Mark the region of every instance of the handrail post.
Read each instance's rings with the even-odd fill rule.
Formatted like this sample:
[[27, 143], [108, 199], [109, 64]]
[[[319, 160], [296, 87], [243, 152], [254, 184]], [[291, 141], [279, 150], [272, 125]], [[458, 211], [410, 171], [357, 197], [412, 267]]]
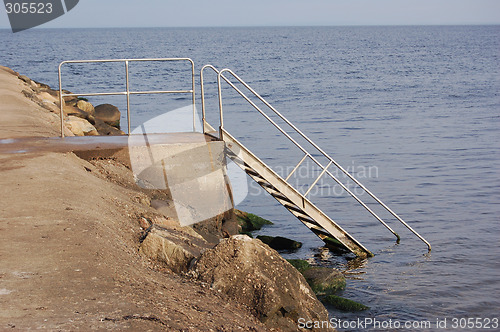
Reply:
[[200, 94], [201, 98], [202, 118], [202, 130], [204, 135], [206, 132], [205, 124], [206, 120], [205, 100], [204, 97], [204, 83], [203, 72], [205, 67], [204, 65], [200, 71]]
[[194, 61], [190, 59], [189, 60], [191, 64], [192, 80], [192, 94], [193, 112], [193, 132], [197, 131], [196, 130], [196, 116], [195, 97], [195, 74]]
[[64, 114], [63, 110], [64, 106], [64, 99], [62, 93], [62, 76], [61, 69], [62, 65], [66, 62], [61, 62], [58, 67], [59, 90], [60, 106], [60, 124], [61, 134], [61, 138], [65, 138], [64, 129]]
[[219, 129], [220, 131], [219, 135], [220, 139], [223, 139], [223, 131], [222, 131], [224, 127], [223, 118], [222, 98], [221, 80], [221, 76], [223, 71], [228, 70], [226, 69], [222, 69], [218, 74], [218, 79], [217, 77], [218, 85], [218, 93], [219, 105], [220, 125]]
[[129, 77], [129, 61], [127, 60], [125, 61], [126, 79], [126, 88], [127, 108], [127, 122], [128, 130], [127, 135], [129, 135], [130, 137], [131, 132], [130, 113], [130, 96]]
[[206, 119], [205, 98], [204, 83], [204, 76], [203, 74], [205, 69], [208, 68], [212, 69], [216, 74], [219, 74], [219, 72], [213, 65], [207, 64], [202, 67], [200, 71], [200, 87], [202, 113], [202, 117], [203, 123], [202, 122], [203, 129], [203, 133], [206, 133], [206, 125], [205, 127]]

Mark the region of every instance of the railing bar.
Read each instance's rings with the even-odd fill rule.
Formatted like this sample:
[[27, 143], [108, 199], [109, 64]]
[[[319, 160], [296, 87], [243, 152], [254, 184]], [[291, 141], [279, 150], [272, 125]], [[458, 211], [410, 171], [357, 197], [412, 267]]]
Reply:
[[[158, 90], [159, 91], [130, 91], [127, 93], [131, 95], [150, 94], [164, 94], [185, 93], [191, 93], [194, 91], [190, 90], [166, 90], [162, 91]], [[62, 94], [63, 97], [78, 96], [97, 96], [118, 95], [127, 95], [126, 91], [122, 92], [115, 92], [93, 93], [80, 93]]]
[[193, 90], [166, 90], [162, 91], [130, 91], [130, 94], [135, 94], [133, 95], [142, 94], [165, 94], [184, 93], [193, 93]]
[[332, 164], [331, 160], [319, 175], [316, 179], [310, 186], [309, 188], [304, 195], [304, 196], [308, 197], [307, 196], [320, 179], [325, 173], [330, 165]]
[[291, 172], [286, 178], [285, 181], [288, 181], [290, 178], [295, 172], [304, 161], [309, 155], [307, 152], [304, 156]]
[[[307, 150], [305, 149], [297, 142], [285, 131], [273, 120], [266, 114], [252, 101], [239, 89], [231, 82], [226, 78], [222, 75], [221, 76], [222, 70], [219, 75], [221, 77], [246, 100], [251, 105], [260, 113], [284, 135], [302, 151], [307, 154], [309, 154]], [[221, 115], [221, 120], [222, 118], [222, 113]]]
[[204, 66], [203, 66], [200, 71], [200, 86], [201, 90], [200, 94], [201, 94], [202, 114], [202, 119], [203, 133], [207, 132], [206, 131], [205, 125], [206, 121], [206, 115], [204, 89], [204, 80], [203, 73], [206, 68], [211, 68], [217, 74], [220, 72], [213, 66], [209, 64], [208, 64]]
[[420, 239], [428, 246], [428, 250], [431, 251], [431, 247], [430, 243], [417, 232], [400, 217], [393, 211], [382, 201], [355, 178], [341, 166], [330, 157], [327, 154], [327, 156], [335, 165], [339, 169], [351, 179], [355, 183], [367, 193], [391, 214], [414, 234]]
[[70, 94], [65, 94], [61, 95], [64, 97], [79, 96], [97, 96], [116, 95], [125, 95], [128, 93], [126, 92], [107, 92], [109, 93], [103, 92], [105, 93], [82, 93], [78, 94], [74, 93]]
[[[325, 170], [325, 167], [315, 158], [311, 155], [297, 142], [277, 124], [266, 114], [252, 101], [239, 89], [231, 82], [225, 77], [222, 74], [224, 70], [223, 70], [218, 74], [222, 78], [258, 111], [281, 132], [293, 143], [302, 151], [310, 156], [311, 160], [315, 162], [319, 167]], [[380, 222], [390, 231], [395, 235], [398, 241], [400, 240], [400, 236], [386, 223], [372, 210], [360, 199], [339, 180], [328, 171], [329, 176], [331, 177], [347, 192], [373, 216]], [[335, 161], [327, 155], [324, 155], [329, 158], [330, 162], [331, 163], [335, 164]], [[221, 95], [219, 92], [219, 96], [221, 100]]]
[[160, 61], [193, 61], [189, 58], [146, 58], [142, 59], [113, 59], [91, 60], [69, 60], [61, 62], [61, 64], [64, 64], [69, 63], [67, 64], [76, 63], [101, 63], [122, 62], [128, 61], [131, 62], [139, 62]]
[[[258, 157], [245, 147], [233, 137], [224, 128], [221, 128], [221, 134], [226, 135], [239, 146], [239, 148], [243, 150], [257, 160], [259, 160], [262, 165], [271, 173], [279, 179], [283, 180], [281, 176], [278, 174], [272, 169], [261, 161]], [[290, 185], [290, 189], [297, 194], [303, 197], [303, 201], [308, 203], [309, 204], [314, 205], [308, 198], [303, 196], [297, 189]], [[369, 251], [360, 244], [358, 245], [368, 252]], [[326, 216], [327, 215], [320, 210], [321, 214]], [[339, 226], [339, 230], [340, 229], [344, 232], [346, 231], [344, 230]], [[354, 239], [355, 238], [351, 236], [351, 238], [353, 238]]]
[[[122, 95], [127, 95], [127, 109], [128, 131], [128, 135], [130, 135], [130, 124], [131, 126], [130, 117], [130, 95], [145, 94], [176, 93], [191, 93], [193, 101], [193, 130], [195, 130], [196, 117], [195, 94], [195, 80], [194, 63], [192, 59], [188, 58], [144, 58], [140, 59], [113, 59], [91, 60], [69, 60], [61, 62], [58, 67], [59, 85], [60, 117], [60, 121], [61, 137], [64, 138], [64, 97], [79, 96], [99, 96]], [[121, 62], [125, 63], [127, 92], [84, 93], [76, 94], [78, 93], [63, 94], [62, 83], [62, 65], [67, 64], [75, 64], [82, 63], [80, 64], [93, 63], [117, 63]], [[163, 61], [189, 61], [191, 64], [192, 88], [191, 90], [179, 90], [171, 91], [167, 90], [163, 91], [130, 91], [129, 82], [129, 62], [160, 62]]]
[[223, 107], [222, 98], [221, 77], [221, 72], [219, 72], [218, 75], [217, 80], [218, 87], [218, 92], [219, 112], [220, 121], [219, 132], [219, 138], [222, 139], [223, 139], [224, 122], [223, 119]]
[[396, 236], [397, 240], [398, 244], [400, 240], [400, 236], [380, 217], [358, 197], [349, 189], [342, 183], [329, 171], [325, 172], [334, 180], [352, 197], [362, 206], [374, 217], [392, 233]]
[[63, 138], [65, 137], [64, 132], [64, 111], [63, 113], [64, 106], [64, 102], [62, 90], [62, 71], [61, 73], [62, 62], [58, 67], [59, 90], [60, 110], [60, 124], [61, 134], [61, 138]]
[[192, 95], [193, 113], [193, 132], [196, 132], [196, 108], [195, 104], [196, 100], [195, 95], [195, 76], [194, 61], [190, 59], [189, 58], [189, 62], [191, 63], [192, 85], [191, 91]]
[[[235, 73], [228, 69], [225, 69], [220, 72], [220, 77], [223, 71], [227, 71], [232, 75], [243, 85], [250, 91], [293, 129], [315, 148], [327, 158], [339, 169], [368, 194], [390, 213], [399, 221], [428, 246], [428, 250], [431, 251], [431, 244], [427, 241], [384, 203], [374, 194], [370, 191], [356, 179], [339, 164], [299, 129], [271, 105], [262, 97], [238, 76]], [[393, 233], [399, 238], [399, 237], [394, 231]], [[223, 78], [228, 81], [225, 77]], [[363, 203], [364, 206], [368, 207]], [[315, 159], [311, 157], [313, 160]]]
[[126, 79], [126, 89], [127, 109], [127, 124], [128, 130], [127, 135], [130, 135], [131, 131], [130, 110], [130, 93], [129, 74], [129, 61], [127, 60], [125, 61]]

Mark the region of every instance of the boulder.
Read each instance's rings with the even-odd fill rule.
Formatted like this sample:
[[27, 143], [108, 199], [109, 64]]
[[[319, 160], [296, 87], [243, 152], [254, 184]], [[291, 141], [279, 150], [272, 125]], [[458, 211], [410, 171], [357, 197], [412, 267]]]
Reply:
[[107, 124], [111, 126], [115, 127], [119, 129], [120, 127], [120, 120], [121, 114], [118, 108], [117, 107], [110, 104], [102, 104], [95, 107], [95, 118], [101, 120]]
[[51, 103], [55, 105], [59, 103], [59, 101], [57, 97], [49, 93], [44, 91], [39, 93], [38, 98], [43, 102]]
[[65, 105], [63, 110], [65, 115], [77, 117], [84, 119], [86, 119], [88, 118], [88, 114], [85, 112], [76, 107], [72, 106]]
[[37, 84], [37, 85], [41, 92], [42, 91], [46, 91], [55, 96], [58, 97], [58, 91], [52, 89], [49, 85], [36, 81], [32, 80], [33, 82]]
[[96, 128], [100, 135], [107, 136], [112, 136], [125, 135], [125, 133], [119, 129], [108, 124], [101, 120], [94, 117], [95, 125]]
[[98, 133], [95, 127], [86, 120], [75, 116], [68, 116], [68, 117], [65, 121], [66, 127], [76, 136], [93, 136], [98, 135]]
[[202, 252], [212, 247], [201, 238], [197, 236], [195, 232], [190, 233], [187, 229], [179, 228], [165, 228], [153, 224], [149, 229], [140, 246], [139, 252], [154, 261], [176, 273], [187, 272], [193, 259], [200, 256]]
[[299, 318], [315, 321], [328, 321], [328, 314], [325, 308], [317, 298], [302, 275], [276, 252], [261, 242], [244, 235], [236, 235], [220, 242], [214, 249], [205, 251], [193, 266], [193, 274], [200, 280], [209, 284], [216, 289], [239, 302], [248, 306], [255, 317], [256, 317], [270, 328], [276, 328], [288, 331], [298, 331], [297, 323]]
[[[71, 106], [75, 106], [76, 108], [76, 105], [79, 100], [79, 99], [74, 96], [64, 96], [63, 99], [66, 105]], [[63, 94], [71, 94], [71, 92], [67, 90], [63, 90]]]
[[345, 278], [341, 272], [335, 269], [324, 267], [312, 267], [305, 270], [303, 274], [308, 283], [316, 295], [332, 295], [338, 291], [344, 289], [346, 285]]
[[371, 308], [355, 301], [338, 296], [334, 295], [326, 295], [322, 300], [329, 305], [339, 310], [349, 312], [353, 312], [362, 311], [370, 309]]
[[278, 236], [276, 237], [260, 235], [256, 237], [264, 243], [268, 245], [272, 248], [276, 250], [283, 251], [293, 251], [298, 249], [302, 247], [302, 243], [297, 241], [292, 240], [284, 237]]
[[242, 211], [235, 209], [234, 212], [241, 228], [241, 233], [244, 234], [252, 231], [259, 230], [265, 225], [272, 225], [272, 222], [258, 216], [254, 214]]
[[[224, 218], [222, 221], [222, 226], [221, 228], [222, 234], [224, 238], [239, 234], [239, 224], [236, 218], [229, 216], [228, 218]], [[233, 211], [228, 211], [231, 212]]]
[[95, 110], [93, 105], [87, 101], [83, 100], [78, 100], [76, 104], [76, 107], [81, 110], [90, 115], [94, 116], [95, 114]]
[[19, 75], [18, 78], [26, 83], [31, 85], [31, 81], [32, 82], [30, 78], [25, 75]]
[[302, 273], [308, 269], [312, 268], [308, 261], [300, 259], [287, 259], [288, 262], [293, 266], [300, 272]]

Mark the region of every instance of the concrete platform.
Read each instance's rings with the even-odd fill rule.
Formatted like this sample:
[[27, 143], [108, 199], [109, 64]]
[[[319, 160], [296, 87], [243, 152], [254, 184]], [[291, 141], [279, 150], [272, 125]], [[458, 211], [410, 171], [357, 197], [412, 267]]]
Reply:
[[[86, 151], [117, 150], [125, 148], [129, 146], [129, 142], [140, 142], [140, 140], [130, 140], [134, 135], [129, 136], [90, 136], [76, 137], [35, 137], [13, 138], [0, 139], [0, 154], [12, 154], [42, 152], [65, 152]], [[147, 134], [150, 145], [161, 144], [176, 144], [193, 143], [203, 141], [210, 142], [214, 140], [212, 137], [199, 133], [194, 132], [192, 133], [177, 133], [155, 134]], [[135, 135], [138, 139], [144, 135]]]
[[177, 217], [182, 226], [191, 225], [220, 215], [233, 208], [233, 202], [231, 194], [231, 188], [227, 175], [224, 142], [215, 140], [211, 137], [200, 133], [170, 133], [166, 134], [131, 135], [127, 136], [110, 136], [58, 137], [51, 138], [33, 137], [28, 138], [0, 139], [0, 154], [12, 154], [21, 155], [38, 154], [44, 152], [57, 152], [62, 153], [73, 152], [78, 156], [87, 160], [95, 158], [114, 158], [126, 165], [133, 171], [136, 184], [143, 189], [160, 190], [169, 190], [175, 209]]

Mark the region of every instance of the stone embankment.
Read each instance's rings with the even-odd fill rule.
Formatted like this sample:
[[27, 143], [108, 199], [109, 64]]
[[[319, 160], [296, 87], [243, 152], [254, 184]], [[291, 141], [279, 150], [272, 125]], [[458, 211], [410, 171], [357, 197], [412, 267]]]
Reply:
[[[168, 191], [142, 189], [137, 186], [132, 172], [126, 162], [115, 156], [79, 158], [75, 153], [44, 152], [0, 154], [0, 231], [3, 240], [0, 245], [0, 329], [97, 330], [111, 329], [187, 331], [267, 331], [298, 331], [297, 319], [327, 321], [329, 315], [302, 274], [276, 252], [259, 240], [236, 234], [242, 231], [233, 213], [227, 213], [207, 221], [200, 229], [181, 225], [158, 201], [169, 202]], [[57, 92], [42, 84], [30, 80], [4, 67], [0, 67], [0, 142], [11, 143], [13, 138], [58, 136], [59, 112]], [[119, 134], [116, 112], [110, 105], [94, 107], [84, 99], [65, 100], [65, 135]]]
[[[117, 107], [109, 104], [104, 104], [94, 107], [86, 98], [73, 97], [63, 97], [64, 103], [63, 110], [65, 118], [64, 125], [69, 130], [64, 133], [68, 136], [84, 136], [107, 135], [124, 135], [125, 133], [120, 130], [120, 120], [121, 114]], [[19, 79], [26, 83], [22, 92], [25, 96], [45, 109], [56, 114], [60, 114], [60, 102], [59, 91], [51, 89], [48, 85], [34, 81], [24, 75], [18, 75]], [[68, 90], [63, 92], [70, 93]]]

